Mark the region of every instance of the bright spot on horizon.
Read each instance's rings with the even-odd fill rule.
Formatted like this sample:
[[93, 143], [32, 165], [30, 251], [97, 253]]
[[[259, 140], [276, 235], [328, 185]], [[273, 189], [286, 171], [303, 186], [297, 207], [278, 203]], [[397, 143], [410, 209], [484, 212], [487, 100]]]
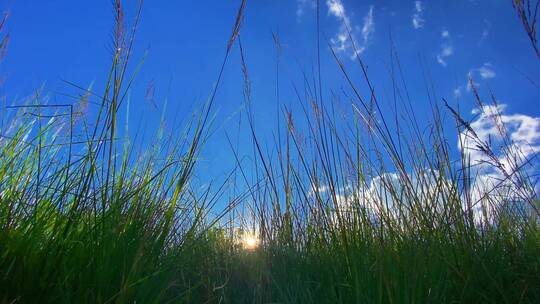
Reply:
[[246, 235], [243, 240], [244, 248], [247, 250], [253, 250], [257, 248], [259, 244], [259, 240], [255, 237], [251, 235]]

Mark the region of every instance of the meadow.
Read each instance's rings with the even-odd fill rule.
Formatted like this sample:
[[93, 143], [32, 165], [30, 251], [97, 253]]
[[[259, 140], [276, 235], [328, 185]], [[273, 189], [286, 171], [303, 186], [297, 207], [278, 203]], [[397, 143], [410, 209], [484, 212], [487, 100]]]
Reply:
[[[81, 87], [80, 97], [72, 104], [59, 105], [45, 102], [37, 95], [24, 104], [8, 105], [11, 114], [0, 126], [0, 303], [540, 303], [540, 205], [534, 177], [539, 168], [536, 156], [524, 153], [509, 137], [491, 96], [484, 96], [470, 83], [478, 109], [499, 129], [501, 142], [498, 147], [482, 139], [457, 108], [444, 100], [432, 100], [430, 122], [416, 120], [412, 98], [404, 94], [395, 99], [396, 113], [380, 111], [383, 100], [360, 57], [355, 60], [364, 78], [359, 82], [353, 79], [338, 55], [329, 50], [352, 94], [346, 102], [346, 121], [333, 101], [325, 99], [324, 86], [320, 73], [296, 93], [305, 112], [297, 116], [285, 109], [273, 143], [262, 142], [254, 114], [249, 69], [240, 40], [245, 1], [241, 3], [229, 37], [224, 37], [224, 60], [211, 95], [183, 126], [181, 135], [160, 128], [146, 149], [138, 149], [137, 138], [125, 137], [124, 125], [118, 125], [118, 114], [130, 103], [128, 91], [138, 71], [128, 68], [138, 21], [126, 31], [121, 6], [116, 4], [113, 55], [103, 92]], [[200, 189], [191, 183], [204, 144], [211, 139], [215, 98], [225, 65], [234, 51], [240, 55], [243, 74], [245, 113], [251, 136], [253, 166], [245, 166], [231, 138], [230, 150], [236, 160], [233, 174], [241, 191], [232, 198], [225, 195], [226, 184]], [[481, 169], [497, 172], [497, 183], [478, 183], [478, 176]], [[457, 159], [445, 136], [459, 134], [461, 150]], [[86, 117], [82, 109], [91, 99], [98, 99], [96, 117]], [[521, 1], [515, 1], [520, 22], [531, 25]], [[403, 93], [406, 80], [396, 71], [394, 89]], [[470, 147], [483, 158], [481, 165], [471, 162]], [[81, 142], [72, 137], [75, 129], [86, 135]], [[267, 153], [266, 144], [275, 146], [276, 153]], [[0, 55], [8, 45], [0, 43]], [[392, 60], [399, 70], [398, 55]], [[318, 48], [329, 49], [322, 40]], [[505, 150], [505, 159], [495, 156]], [[533, 30], [530, 42], [536, 42]]]

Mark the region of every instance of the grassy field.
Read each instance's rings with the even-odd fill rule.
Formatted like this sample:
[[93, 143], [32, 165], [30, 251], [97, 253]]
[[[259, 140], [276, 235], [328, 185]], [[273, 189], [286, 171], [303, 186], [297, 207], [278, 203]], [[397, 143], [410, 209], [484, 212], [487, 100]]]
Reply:
[[[502, 147], [512, 161], [504, 163], [494, 156], [496, 147], [478, 137], [467, 121], [453, 107], [441, 101], [433, 101], [432, 121], [420, 124], [415, 118], [410, 99], [399, 103], [400, 116], [379, 111], [380, 102], [362, 61], [357, 62], [365, 77], [360, 85], [352, 81], [338, 56], [333, 55], [352, 92], [349, 123], [344, 123], [330, 101], [322, 99], [321, 83], [298, 94], [306, 113], [299, 118], [286, 111], [275, 144], [278, 155], [269, 155], [262, 147], [253, 115], [249, 75], [242, 48], [237, 47], [245, 1], [241, 4], [216, 83], [234, 47], [240, 50], [244, 75], [244, 95], [256, 166], [244, 167], [235, 149], [230, 149], [238, 161], [235, 172], [243, 192], [223, 205], [223, 189], [194, 189], [191, 182], [199, 156], [210, 134], [211, 114], [218, 84], [200, 111], [187, 123], [182, 136], [166, 136], [162, 129], [148, 150], [139, 151], [129, 139], [117, 140], [120, 127], [117, 123], [118, 112], [128, 101], [126, 95], [133, 77], [127, 73], [134, 32], [123, 32], [121, 18], [116, 18], [115, 51], [96, 118], [90, 123], [78, 113], [91, 92], [86, 90], [77, 103], [56, 108], [36, 98], [23, 105], [10, 108], [14, 115], [0, 126], [0, 303], [540, 303], [540, 247], [539, 204], [530, 172], [539, 166], [522, 155], [509, 140]], [[449, 125], [486, 156], [486, 165], [505, 177], [502, 182], [480, 191], [475, 180], [478, 169], [471, 162], [464, 142], [457, 159], [445, 136]], [[472, 86], [479, 109], [487, 111], [490, 106]], [[69, 136], [75, 128], [83, 131], [86, 139], [81, 143]], [[492, 115], [504, 138], [504, 125]]]

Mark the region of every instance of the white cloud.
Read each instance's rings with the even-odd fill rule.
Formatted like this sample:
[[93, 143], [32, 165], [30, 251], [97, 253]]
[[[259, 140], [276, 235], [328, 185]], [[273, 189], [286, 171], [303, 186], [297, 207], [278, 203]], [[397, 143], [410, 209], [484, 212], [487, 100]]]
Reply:
[[370, 6], [368, 13], [364, 18], [364, 23], [362, 29], [362, 35], [364, 42], [367, 42], [371, 40], [371, 36], [372, 36], [375, 30], [375, 26], [373, 16], [373, 6]]
[[450, 34], [448, 30], [442, 30], [441, 35], [443, 42], [441, 43], [440, 50], [436, 57], [438, 63], [445, 67], [447, 66], [447, 58], [454, 54], [454, 49], [452, 44], [450, 40]]
[[441, 33], [441, 37], [444, 38], [449, 38], [450, 35], [448, 30], [443, 30]]
[[443, 43], [441, 46], [441, 50], [440, 51], [437, 55], [437, 62], [443, 66], [447, 66], [447, 60], [446, 62], [447, 57], [451, 56], [454, 52], [453, 46], [447, 43]]
[[420, 206], [418, 204], [434, 212], [444, 212], [445, 199], [457, 193], [451, 181], [447, 179], [436, 170], [426, 169], [428, 170], [417, 170], [402, 176], [396, 173], [383, 173], [375, 176], [359, 185], [354, 182], [340, 189], [335, 189], [335, 195], [331, 194], [328, 187], [324, 187], [318, 198], [324, 206], [328, 206], [331, 211], [331, 221], [336, 225], [340, 216], [343, 221], [358, 220], [358, 216], [366, 215], [371, 220], [375, 222], [382, 218], [390, 218], [398, 220], [402, 220], [411, 216], [411, 210]]
[[307, 8], [313, 9], [316, 8], [316, 1], [314, 0], [297, 0], [297, 8], [296, 12], [297, 18], [301, 18], [304, 15]]
[[347, 15], [346, 17], [345, 9], [343, 5], [340, 0], [327, 0], [326, 3], [328, 7], [328, 12], [334, 16], [338, 18], [344, 18], [348, 20]]
[[482, 208], [490, 213], [509, 201], [526, 201], [536, 196], [537, 189], [523, 181], [521, 173], [536, 170], [534, 165], [529, 163], [530, 158], [540, 152], [540, 117], [534, 117], [522, 114], [504, 114], [506, 108], [505, 104], [484, 106], [480, 109], [475, 109], [471, 113], [479, 116], [470, 125], [470, 129], [460, 133], [458, 147], [464, 151], [473, 167], [474, 180], [471, 189], [471, 199], [473, 203], [478, 205], [474, 208]]
[[483, 63], [485, 64], [481, 67], [477, 69], [477, 71], [483, 80], [484, 79], [488, 79], [495, 78], [496, 76], [496, 74], [494, 70], [493, 71], [493, 66], [489, 63]]
[[[463, 146], [464, 151], [470, 160], [470, 179], [471, 183], [467, 193], [456, 192], [460, 187], [455, 181], [449, 180], [433, 169], [417, 170], [402, 175], [395, 173], [383, 173], [375, 176], [361, 185], [350, 186], [338, 191], [335, 197], [327, 197], [335, 209], [345, 214], [358, 213], [358, 208], [363, 208], [374, 221], [383, 216], [389, 216], [396, 219], [410, 216], [409, 209], [415, 204], [420, 203], [437, 212], [445, 209], [444, 203], [455, 194], [461, 200], [463, 209], [468, 210], [468, 202], [472, 208], [473, 217], [476, 223], [487, 223], [495, 221], [500, 211], [511, 209], [519, 215], [530, 214], [531, 210], [528, 201], [537, 196], [538, 190], [521, 177], [524, 172], [538, 172], [538, 167], [528, 162], [533, 155], [540, 153], [540, 117], [534, 117], [522, 114], [505, 114], [506, 104], [485, 105], [480, 109], [473, 110], [472, 114], [479, 116], [470, 125], [477, 139], [468, 130], [459, 134], [459, 139]], [[489, 144], [493, 149], [492, 155], [481, 151], [481, 146]]]
[[480, 84], [475, 81], [474, 78], [474, 71], [476, 70], [470, 70], [467, 74], [467, 81], [465, 85], [467, 92], [471, 92], [473, 85], [477, 90], [480, 86]]
[[482, 85], [474, 80], [479, 78], [483, 80], [491, 79], [496, 77], [496, 73], [492, 64], [488, 62], [483, 64], [482, 66], [478, 68], [470, 69], [467, 75], [467, 80], [466, 84], [458, 87], [454, 91], [454, 96], [460, 96], [464, 89], [468, 92], [472, 92], [471, 82], [477, 89]]
[[489, 31], [488, 29], [484, 29], [482, 33], [481, 40], [480, 38], [480, 43], [482, 43], [489, 35]]
[[[540, 188], [521, 177], [538, 172], [538, 166], [528, 161], [540, 151], [540, 118], [521, 114], [506, 114], [507, 105], [501, 104], [484, 106], [471, 112], [477, 117], [469, 124], [469, 128], [459, 134], [459, 147], [470, 161], [471, 168], [467, 163], [468, 170], [458, 170], [458, 176], [462, 172], [470, 172], [466, 188], [458, 179], [449, 179], [436, 170], [417, 168], [410, 172], [400, 174], [391, 172], [374, 174], [358, 184], [358, 180], [344, 181], [345, 186], [335, 189], [325, 186], [314, 187], [319, 194], [316, 198], [312, 193], [309, 197], [318, 199], [330, 214], [326, 214], [332, 223], [337, 224], [338, 220], [353, 221], [365, 215], [375, 223], [383, 218], [398, 219], [397, 223], [411, 216], [410, 209], [419, 207], [435, 214], [442, 214], [448, 210], [447, 202], [458, 199], [464, 212], [471, 212], [476, 224], [488, 224], [496, 221], [501, 212], [514, 216], [525, 216], [534, 212], [528, 203], [538, 195]], [[319, 208], [315, 208], [315, 212], [320, 212]]]
[[425, 22], [423, 15], [424, 10], [424, 6], [422, 2], [420, 1], [415, 1], [414, 14], [413, 12], [412, 19], [413, 28], [418, 29], [423, 27]]
[[488, 20], [484, 19], [483, 22], [484, 22], [484, 26], [483, 28], [481, 37], [479, 41], [478, 40], [478, 45], [480, 45], [488, 38], [491, 28], [491, 24]]
[[462, 88], [461, 86], [456, 88], [453, 91], [454, 98], [455, 97], [460, 97], [462, 93]]
[[[328, 8], [328, 14], [338, 19], [340, 23], [339, 29], [335, 36], [331, 40], [332, 45], [337, 52], [350, 52], [352, 60], [364, 52], [371, 43], [372, 38], [375, 31], [375, 24], [373, 15], [374, 7], [370, 6], [369, 11], [363, 19], [363, 25], [361, 28], [353, 24], [342, 3], [341, 0], [327, 0], [326, 4]], [[358, 32], [361, 36], [361, 40], [357, 39]]]
[[495, 106], [485, 106], [481, 109], [475, 109], [470, 113], [478, 116], [478, 118], [474, 121], [470, 123], [470, 128], [474, 130], [474, 134], [468, 130], [463, 131], [459, 135], [458, 147], [464, 151], [468, 156], [468, 158], [473, 165], [485, 165], [490, 161], [489, 156], [478, 148], [479, 145], [483, 146], [493, 139], [499, 139], [501, 134], [495, 123], [494, 118], [502, 113], [506, 107], [506, 105], [503, 104]]

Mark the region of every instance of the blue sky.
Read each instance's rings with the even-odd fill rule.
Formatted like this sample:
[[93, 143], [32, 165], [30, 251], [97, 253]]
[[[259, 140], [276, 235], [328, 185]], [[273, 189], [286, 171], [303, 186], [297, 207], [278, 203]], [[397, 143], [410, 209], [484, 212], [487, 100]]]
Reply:
[[[388, 73], [390, 61], [390, 34], [397, 49], [414, 107], [420, 119], [430, 117], [425, 75], [429, 74], [438, 102], [445, 98], [468, 114], [474, 109], [474, 102], [467, 86], [468, 77], [472, 77], [482, 93], [487, 94], [492, 90], [500, 103], [505, 104], [504, 112], [512, 117], [517, 132], [534, 141], [540, 142], [539, 108], [540, 62], [536, 57], [509, 0], [391, 1], [321, 0], [321, 68], [326, 99], [330, 97], [330, 90], [338, 91], [346, 85], [326, 43], [332, 46], [356, 79], [360, 81], [360, 73], [350, 41], [345, 33], [345, 28], [350, 28], [360, 56], [368, 66], [373, 82], [383, 98], [391, 88]], [[214, 1], [145, 1], [136, 42], [133, 65], [148, 51], [148, 55], [131, 91], [131, 124], [142, 122], [157, 129], [167, 99], [165, 122], [189, 117], [194, 106], [205, 101], [213, 87], [240, 0]], [[111, 1], [13, 1], [2, 1], [0, 9], [11, 12], [7, 28], [11, 38], [6, 59], [0, 66], [0, 73], [5, 79], [0, 91], [9, 103], [18, 103], [41, 87], [50, 96], [50, 102], [65, 103], [71, 101], [63, 94], [76, 92], [65, 80], [87, 87], [92, 81], [97, 92], [104, 83], [111, 57], [110, 51], [113, 16]], [[253, 98], [256, 121], [262, 135], [268, 138], [276, 124], [276, 53], [271, 33], [279, 34], [282, 50], [280, 60], [280, 102], [296, 113], [301, 113], [292, 85], [303, 85], [302, 71], [312, 77], [316, 64], [316, 12], [313, 0], [260, 0], [248, 1], [241, 35], [253, 88]], [[234, 47], [215, 104], [215, 134], [206, 146], [200, 169], [210, 176], [224, 176], [235, 164], [224, 135], [225, 131], [239, 139], [240, 145], [248, 145], [248, 140], [235, 131], [242, 106], [242, 76], [240, 68], [238, 47]], [[134, 1], [126, 2], [127, 19], [134, 16]], [[150, 86], [154, 88], [154, 98], [150, 103], [145, 96]]]

